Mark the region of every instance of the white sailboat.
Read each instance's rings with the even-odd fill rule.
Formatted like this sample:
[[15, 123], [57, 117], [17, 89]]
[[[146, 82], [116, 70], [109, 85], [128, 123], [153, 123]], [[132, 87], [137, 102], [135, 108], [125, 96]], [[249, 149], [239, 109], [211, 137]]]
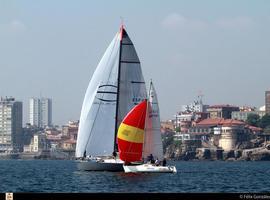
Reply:
[[157, 165], [150, 162], [145, 163], [136, 165], [133, 165], [132, 162], [139, 162], [144, 160], [148, 155], [152, 154], [153, 158], [161, 161], [164, 159], [163, 154], [162, 142], [161, 138], [160, 119], [158, 102], [157, 97], [152, 81], [151, 80], [150, 86], [149, 101], [145, 100], [131, 110], [124, 119], [118, 130], [118, 138], [120, 158], [125, 162], [123, 166], [125, 172], [127, 173], [131, 172], [135, 173], [139, 172], [164, 173], [176, 173], [177, 171], [175, 166]]
[[116, 138], [118, 128], [125, 115], [137, 104], [146, 98], [147, 94], [144, 80], [139, 59], [133, 44], [122, 24], [119, 32], [116, 35], [105, 52], [96, 69], [88, 86], [84, 99], [81, 111], [80, 121], [75, 155], [79, 163], [78, 167], [82, 170], [113, 171], [123, 171], [123, 161], [118, 158], [117, 154], [118, 150], [118, 146]]

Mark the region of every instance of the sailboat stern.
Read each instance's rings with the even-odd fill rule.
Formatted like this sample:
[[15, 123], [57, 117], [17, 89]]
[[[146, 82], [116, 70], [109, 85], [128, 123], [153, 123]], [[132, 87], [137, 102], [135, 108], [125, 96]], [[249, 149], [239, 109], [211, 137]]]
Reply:
[[134, 165], [136, 166], [130, 165], [125, 165], [123, 166], [125, 173], [177, 173], [177, 170], [175, 166], [156, 166], [152, 164], [144, 164], [140, 165]]

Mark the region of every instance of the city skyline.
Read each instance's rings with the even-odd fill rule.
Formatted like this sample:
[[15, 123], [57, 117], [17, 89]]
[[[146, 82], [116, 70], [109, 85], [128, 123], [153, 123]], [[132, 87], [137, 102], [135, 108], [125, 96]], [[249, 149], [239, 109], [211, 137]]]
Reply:
[[122, 17], [128, 33], [133, 41], [141, 62], [145, 80], [148, 88], [151, 78], [155, 84], [159, 100], [162, 119], [172, 118], [175, 113], [180, 110], [181, 106], [193, 101], [201, 92], [204, 96], [203, 101], [207, 104], [221, 104], [244, 105], [260, 107], [264, 105], [265, 93], [270, 87], [268, 79], [270, 59], [268, 55], [270, 46], [268, 36], [270, 32], [270, 2], [264, 1], [230, 1], [216, 2], [207, 0], [202, 2], [188, 1], [170, 1], [170, 3], [160, 1], [148, 2], [139, 1], [133, 2], [117, 1], [113, 2], [101, 1], [80, 1], [76, 3], [70, 1], [44, 2], [29, 1], [25, 2], [15, 1], [0, 1], [0, 8], [0, 96], [12, 96], [23, 103], [24, 124], [29, 121], [27, 116], [29, 108], [28, 99], [34, 96], [46, 96], [52, 98], [54, 102], [53, 120], [55, 124], [65, 124], [70, 120], [79, 120], [84, 94], [92, 75], [107, 46], [119, 28]]

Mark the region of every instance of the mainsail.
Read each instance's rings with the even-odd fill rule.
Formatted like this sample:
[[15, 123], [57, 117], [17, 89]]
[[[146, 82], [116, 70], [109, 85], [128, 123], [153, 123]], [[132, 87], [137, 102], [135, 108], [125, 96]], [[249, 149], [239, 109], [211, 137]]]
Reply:
[[148, 155], [152, 154], [154, 158], [158, 158], [159, 160], [163, 160], [164, 156], [163, 155], [163, 148], [161, 136], [160, 115], [157, 96], [152, 80], [150, 83], [149, 94], [149, 103], [146, 121], [145, 132], [146, 130], [144, 141], [143, 158], [147, 158]]
[[119, 155], [121, 160], [129, 162], [140, 161], [142, 160], [142, 154], [144, 138], [145, 121], [147, 109], [147, 100], [144, 100], [133, 108], [126, 116], [121, 123], [119, 128], [117, 137], [118, 141]]
[[116, 35], [105, 52], [97, 67], [87, 88], [82, 107], [81, 112], [79, 128], [76, 149], [76, 157], [83, 157], [85, 151], [87, 155], [98, 156], [106, 156], [111, 155], [113, 151], [117, 151], [116, 138], [116, 133], [120, 123], [123, 118], [132, 108], [135, 105], [147, 96], [143, 77], [139, 59], [132, 42], [122, 25], [120, 30]]
[[140, 62], [133, 44], [124, 28], [122, 31], [122, 35], [120, 59], [120, 67], [119, 74], [120, 72], [119, 91], [119, 104], [117, 114], [118, 112], [117, 121], [117, 126], [118, 128], [123, 119], [126, 115], [132, 108], [143, 100], [147, 98], [147, 94], [144, 79], [142, 73]]

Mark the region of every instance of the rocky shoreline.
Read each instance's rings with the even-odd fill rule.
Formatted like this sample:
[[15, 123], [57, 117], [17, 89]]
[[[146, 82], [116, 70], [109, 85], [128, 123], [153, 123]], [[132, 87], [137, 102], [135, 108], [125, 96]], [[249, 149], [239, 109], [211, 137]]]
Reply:
[[182, 150], [178, 148], [168, 147], [166, 150], [165, 157], [170, 160], [196, 161], [200, 160], [210, 161], [214, 161], [218, 160], [223, 161], [270, 161], [270, 144], [269, 146], [259, 147], [260, 148], [244, 149], [238, 149], [225, 152], [221, 149], [215, 148], [196, 148], [195, 150], [191, 150], [181, 151]]
[[270, 141], [266, 140], [266, 138], [256, 138], [249, 140], [244, 141], [240, 140], [234, 144], [232, 149], [224, 150], [219, 144], [218, 139], [212, 136], [212, 139], [202, 140], [176, 140], [174, 137], [174, 132], [166, 132], [163, 136], [163, 140], [164, 154], [165, 158], [172, 160], [195, 161], [201, 160], [212, 161], [218, 160], [225, 161], [270, 161]]
[[74, 151], [65, 151], [67, 152], [61, 151], [41, 151], [43, 152], [29, 153], [1, 153], [0, 156], [0, 160], [13, 159], [31, 160], [35, 159], [46, 160], [74, 160], [75, 158]]

